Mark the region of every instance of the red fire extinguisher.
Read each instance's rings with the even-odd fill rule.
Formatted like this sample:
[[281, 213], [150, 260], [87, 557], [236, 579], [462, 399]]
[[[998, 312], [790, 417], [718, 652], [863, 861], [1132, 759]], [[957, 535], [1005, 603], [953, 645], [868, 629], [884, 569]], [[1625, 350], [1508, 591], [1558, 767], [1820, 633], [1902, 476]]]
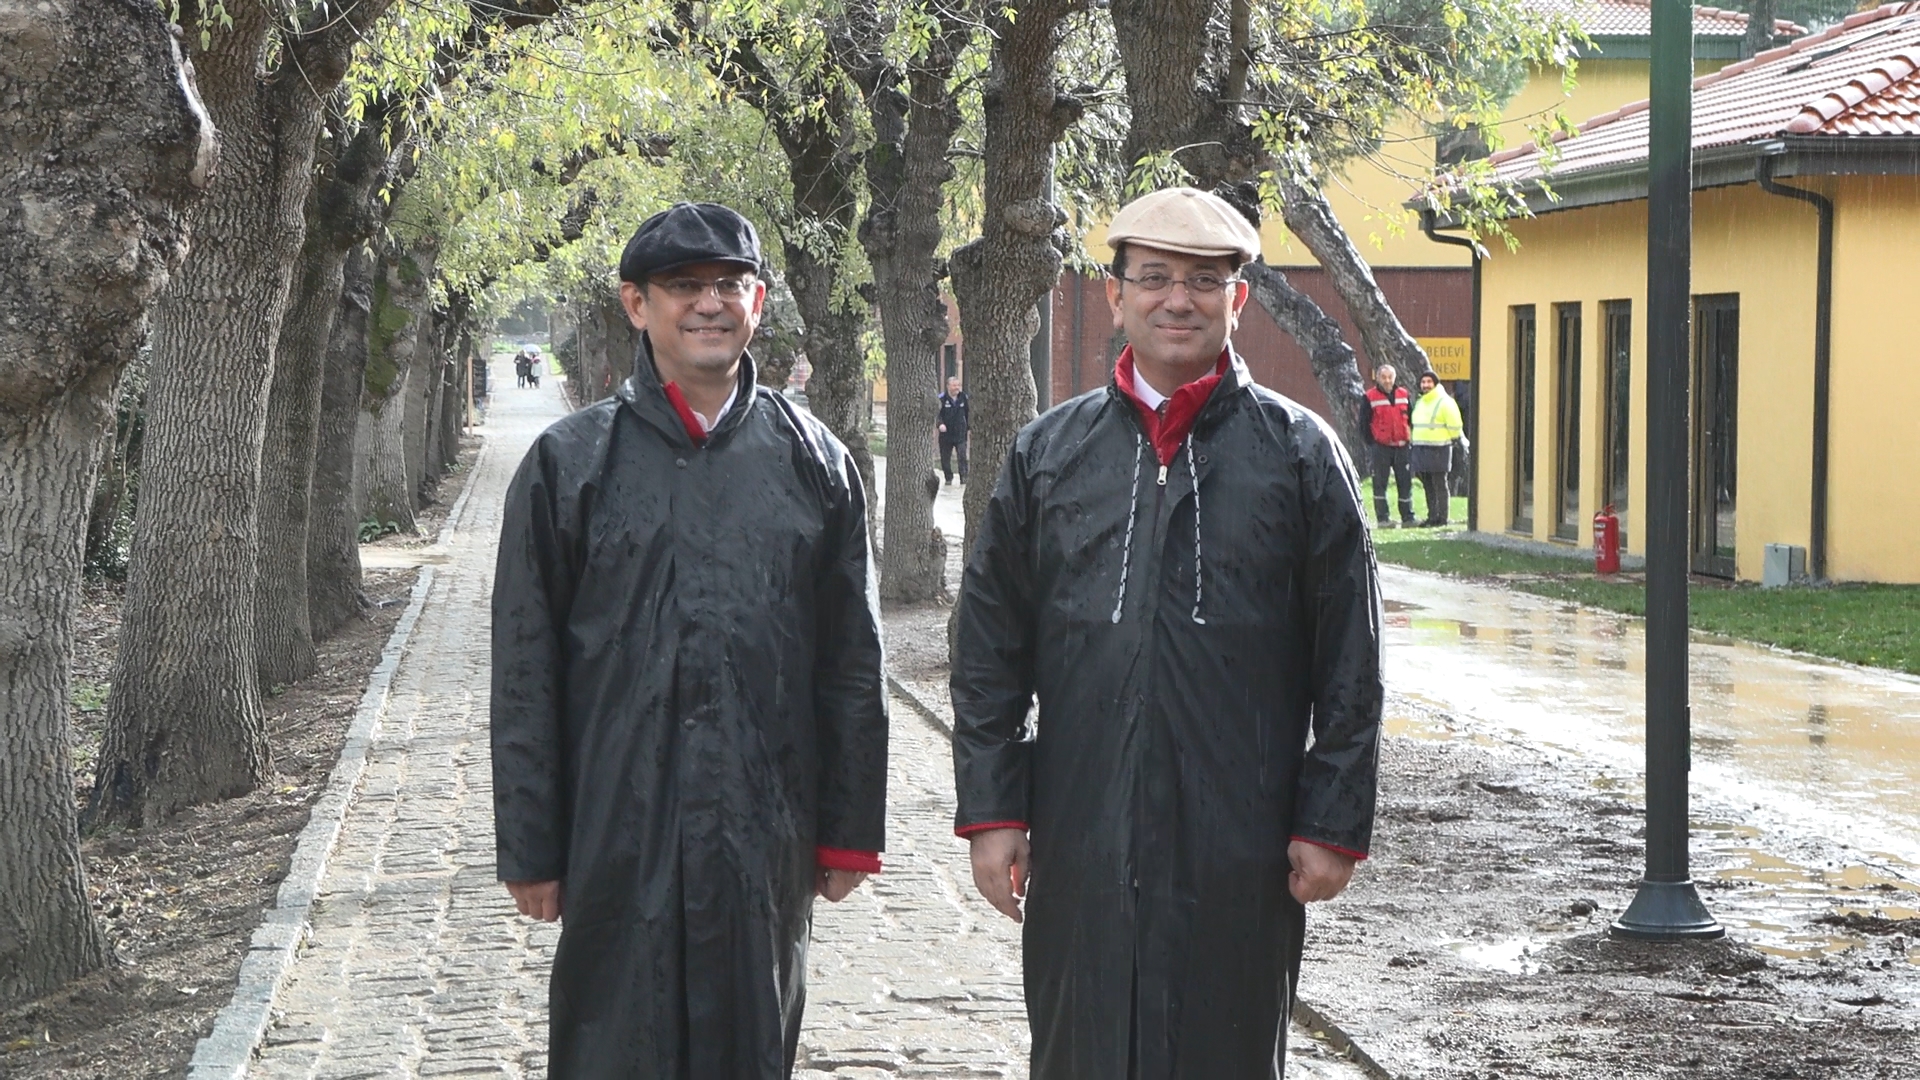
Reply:
[[1595, 514], [1593, 521], [1595, 571], [1600, 574], [1612, 574], [1620, 571], [1620, 545], [1619, 518], [1614, 512], [1614, 507], [1610, 504]]

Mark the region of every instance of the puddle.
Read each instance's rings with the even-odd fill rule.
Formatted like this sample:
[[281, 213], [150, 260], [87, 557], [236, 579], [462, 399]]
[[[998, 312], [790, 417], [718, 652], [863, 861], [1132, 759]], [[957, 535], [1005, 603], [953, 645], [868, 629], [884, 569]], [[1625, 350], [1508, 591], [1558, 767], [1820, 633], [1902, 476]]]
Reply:
[[1488, 943], [1466, 939], [1443, 941], [1440, 946], [1459, 957], [1462, 961], [1475, 966], [1512, 974], [1534, 974], [1542, 968], [1536, 955], [1545, 943], [1529, 937]]
[[[1900, 961], [1920, 967], [1920, 947], [1908, 948], [1913, 934], [1901, 933], [1904, 921], [1920, 919], [1920, 883], [1920, 869], [1888, 857], [1886, 868], [1854, 863], [1835, 867], [1807, 867], [1738, 842], [1716, 847], [1710, 840], [1700, 853], [1700, 863], [1727, 862], [1698, 876], [1704, 882], [1719, 882], [1732, 887], [1708, 891], [1709, 907], [1733, 937], [1769, 955], [1792, 960], [1814, 960], [1860, 952], [1866, 960], [1882, 963]], [[1742, 826], [1709, 826], [1710, 835], [1721, 840], [1751, 840], [1756, 831]]]
[[[1700, 796], [1727, 805], [1752, 807], [1755, 824], [1819, 835], [1862, 852], [1889, 852], [1912, 867], [1920, 863], [1920, 755], [1920, 679], [1799, 659], [1766, 648], [1696, 637], [1691, 646], [1692, 785]], [[1644, 625], [1640, 620], [1383, 566], [1387, 602], [1386, 673], [1389, 689], [1458, 719], [1449, 725], [1410, 723], [1407, 732], [1422, 738], [1494, 736], [1578, 755], [1625, 786], [1637, 786], [1644, 771]]]

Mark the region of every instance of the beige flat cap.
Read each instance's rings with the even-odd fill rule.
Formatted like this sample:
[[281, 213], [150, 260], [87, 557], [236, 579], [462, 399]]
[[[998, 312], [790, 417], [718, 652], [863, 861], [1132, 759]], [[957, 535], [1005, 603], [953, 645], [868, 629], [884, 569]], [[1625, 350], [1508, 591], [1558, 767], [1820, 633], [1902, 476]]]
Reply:
[[1251, 261], [1260, 254], [1260, 239], [1257, 231], [1237, 209], [1216, 195], [1189, 187], [1174, 187], [1146, 194], [1123, 207], [1113, 218], [1107, 233], [1107, 245], [1117, 250], [1122, 242], [1132, 242], [1174, 252], [1204, 256], [1237, 256], [1242, 262]]

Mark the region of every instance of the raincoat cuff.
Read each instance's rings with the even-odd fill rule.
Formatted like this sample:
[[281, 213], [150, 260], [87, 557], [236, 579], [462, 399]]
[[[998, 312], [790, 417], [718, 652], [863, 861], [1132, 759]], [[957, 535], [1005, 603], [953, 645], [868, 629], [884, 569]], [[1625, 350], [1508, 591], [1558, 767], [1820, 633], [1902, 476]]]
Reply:
[[878, 852], [855, 851], [821, 846], [816, 846], [816, 862], [821, 868], [866, 873], [879, 873], [883, 868]]
[[1027, 831], [1029, 827], [1026, 822], [1018, 821], [1000, 821], [959, 826], [955, 830], [955, 835], [964, 838], [969, 838], [975, 834], [986, 831], [1001, 829], [1017, 829], [1023, 832]]
[[1314, 845], [1346, 855], [1358, 861], [1363, 861], [1369, 857], [1366, 853], [1357, 851], [1331, 843], [1297, 835], [1290, 838], [1293, 840]]

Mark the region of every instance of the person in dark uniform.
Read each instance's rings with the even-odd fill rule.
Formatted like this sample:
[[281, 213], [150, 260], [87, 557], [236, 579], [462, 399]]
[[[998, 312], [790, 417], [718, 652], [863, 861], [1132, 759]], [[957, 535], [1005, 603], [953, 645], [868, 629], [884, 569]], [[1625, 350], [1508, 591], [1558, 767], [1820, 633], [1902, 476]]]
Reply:
[[964, 485], [968, 474], [968, 397], [958, 377], [948, 377], [946, 393], [941, 394], [938, 424], [938, 439], [942, 469], [947, 483], [952, 484], [955, 478], [953, 458], [957, 456], [959, 482]]
[[643, 222], [620, 259], [622, 306], [641, 335], [632, 374], [612, 397], [558, 420], [537, 438], [507, 492], [493, 596], [492, 760], [498, 872], [522, 915], [563, 922], [550, 978], [548, 1066], [554, 1080], [781, 1079], [792, 1075], [803, 1007], [809, 930], [816, 896], [838, 902], [881, 864], [888, 728], [876, 588], [861, 478], [846, 449], [821, 422], [758, 383], [747, 347], [766, 303], [759, 238], [747, 219], [718, 203], [680, 203]]
[[1034, 1080], [1245, 1080], [1280, 1076], [1305, 934], [1305, 905], [1338, 896], [1368, 850], [1374, 811], [1383, 690], [1380, 662], [1382, 603], [1357, 477], [1337, 435], [1310, 410], [1254, 383], [1229, 337], [1250, 294], [1238, 270], [1259, 254], [1259, 234], [1227, 201], [1179, 187], [1141, 197], [1113, 217], [1107, 299], [1127, 340], [1109, 384], [1057, 406], [1020, 431], [984, 513], [959, 598], [951, 681], [958, 834], [969, 838], [974, 884], [987, 901], [1023, 926], [1023, 964]]

